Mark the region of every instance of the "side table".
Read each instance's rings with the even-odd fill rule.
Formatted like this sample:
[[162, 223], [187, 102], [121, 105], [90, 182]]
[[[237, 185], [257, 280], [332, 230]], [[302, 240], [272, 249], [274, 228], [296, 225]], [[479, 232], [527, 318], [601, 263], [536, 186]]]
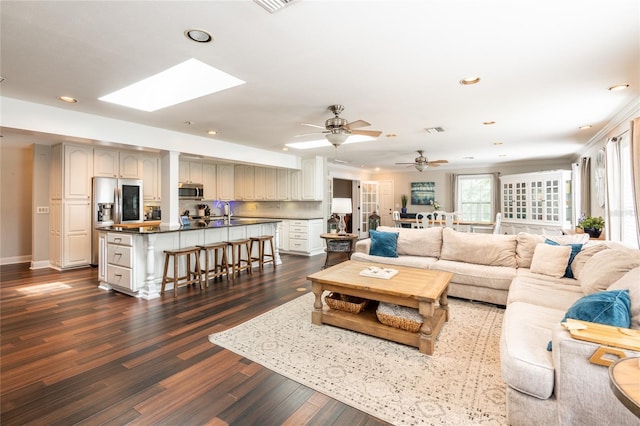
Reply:
[[[324, 233], [319, 236], [324, 239], [326, 244], [326, 257], [323, 269], [341, 262], [345, 260], [349, 260], [353, 250], [355, 242], [358, 238], [357, 234], [351, 234], [341, 235], [329, 233]], [[330, 262], [331, 258], [343, 259], [336, 262]]]
[[609, 368], [609, 375], [611, 388], [616, 397], [634, 414], [640, 418], [640, 357], [629, 357], [616, 360]]

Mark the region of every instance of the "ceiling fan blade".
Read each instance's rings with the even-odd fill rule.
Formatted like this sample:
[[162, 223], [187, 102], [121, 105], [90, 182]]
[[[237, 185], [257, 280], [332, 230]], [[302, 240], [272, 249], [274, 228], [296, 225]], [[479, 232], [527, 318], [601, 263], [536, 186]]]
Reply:
[[437, 160], [433, 161], [429, 161], [428, 164], [429, 165], [436, 165], [448, 163], [448, 161], [446, 160]]
[[367, 122], [363, 120], [357, 120], [347, 124], [346, 127], [353, 129], [357, 128], [370, 126], [370, 123]]
[[305, 123], [301, 123], [301, 125], [313, 127], [323, 129], [324, 131], [325, 127], [326, 126], [322, 126], [313, 124]]
[[305, 136], [316, 135], [326, 133], [328, 132], [313, 132], [311, 133], [310, 133], [294, 135], [294, 137], [301, 137]]
[[361, 130], [353, 130], [352, 129], [351, 134], [358, 135], [370, 136], [376, 138], [380, 136], [382, 132], [381, 131]]
[[416, 163], [394, 163], [397, 165], [413, 165]]

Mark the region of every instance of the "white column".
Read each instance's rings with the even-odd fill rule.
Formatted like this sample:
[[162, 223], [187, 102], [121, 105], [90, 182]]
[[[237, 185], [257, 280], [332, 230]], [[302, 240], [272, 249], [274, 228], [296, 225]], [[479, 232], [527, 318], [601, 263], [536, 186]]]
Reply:
[[179, 215], [179, 203], [178, 194], [179, 172], [179, 152], [171, 151], [161, 151], [161, 206], [162, 210], [161, 215], [161, 226], [165, 226], [171, 228], [180, 228]]
[[157, 238], [157, 234], [147, 234], [144, 239], [146, 244], [146, 276], [143, 287], [139, 292], [139, 297], [148, 300], [160, 297], [159, 291], [154, 279], [155, 271], [155, 243]]

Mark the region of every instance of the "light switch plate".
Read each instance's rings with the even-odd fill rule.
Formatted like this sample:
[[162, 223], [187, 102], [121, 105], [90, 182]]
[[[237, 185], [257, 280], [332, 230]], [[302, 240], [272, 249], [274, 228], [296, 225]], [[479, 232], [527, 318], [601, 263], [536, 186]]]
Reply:
[[37, 206], [36, 209], [36, 213], [39, 214], [48, 214], [49, 212], [49, 207], [47, 206]]

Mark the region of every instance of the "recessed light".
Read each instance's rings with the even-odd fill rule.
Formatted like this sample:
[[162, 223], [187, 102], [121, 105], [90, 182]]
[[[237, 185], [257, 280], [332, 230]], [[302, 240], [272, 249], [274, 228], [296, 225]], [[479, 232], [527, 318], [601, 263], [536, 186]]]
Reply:
[[200, 43], [206, 43], [210, 42], [214, 39], [211, 34], [205, 30], [199, 29], [189, 29], [184, 31], [184, 35], [191, 40]]
[[381, 168], [377, 167], [373, 170], [378, 171], [380, 171], [380, 169]]
[[397, 137], [397, 135], [392, 133], [384, 135], [388, 138], [393, 138]]
[[212, 135], [216, 135], [217, 133], [217, 131], [212, 129], [213, 130], [209, 130], [208, 129], [207, 134]]
[[592, 128], [592, 126], [590, 125], [584, 125], [579, 127], [580, 130], [584, 130]]
[[482, 123], [484, 124], [482, 125], [492, 125], [497, 123], [494, 121], [486, 121]]
[[77, 103], [78, 101], [77, 99], [69, 96], [58, 96], [57, 99], [59, 99], [61, 101], [69, 103]]
[[186, 121], [183, 123], [189, 126], [195, 124], [195, 122], [193, 121]]
[[498, 146], [503, 145], [503, 142], [502, 142], [496, 141], [498, 142], [495, 142], [492, 144]]
[[631, 85], [627, 84], [618, 84], [620, 85], [615, 85], [608, 88], [609, 91], [616, 91], [623, 90], [629, 87]]
[[289, 148], [285, 146], [281, 149], [284, 151], [288, 151], [289, 149]]
[[480, 77], [474, 77], [467, 77], [460, 80], [459, 83], [462, 85], [472, 85], [476, 84], [480, 81]]

